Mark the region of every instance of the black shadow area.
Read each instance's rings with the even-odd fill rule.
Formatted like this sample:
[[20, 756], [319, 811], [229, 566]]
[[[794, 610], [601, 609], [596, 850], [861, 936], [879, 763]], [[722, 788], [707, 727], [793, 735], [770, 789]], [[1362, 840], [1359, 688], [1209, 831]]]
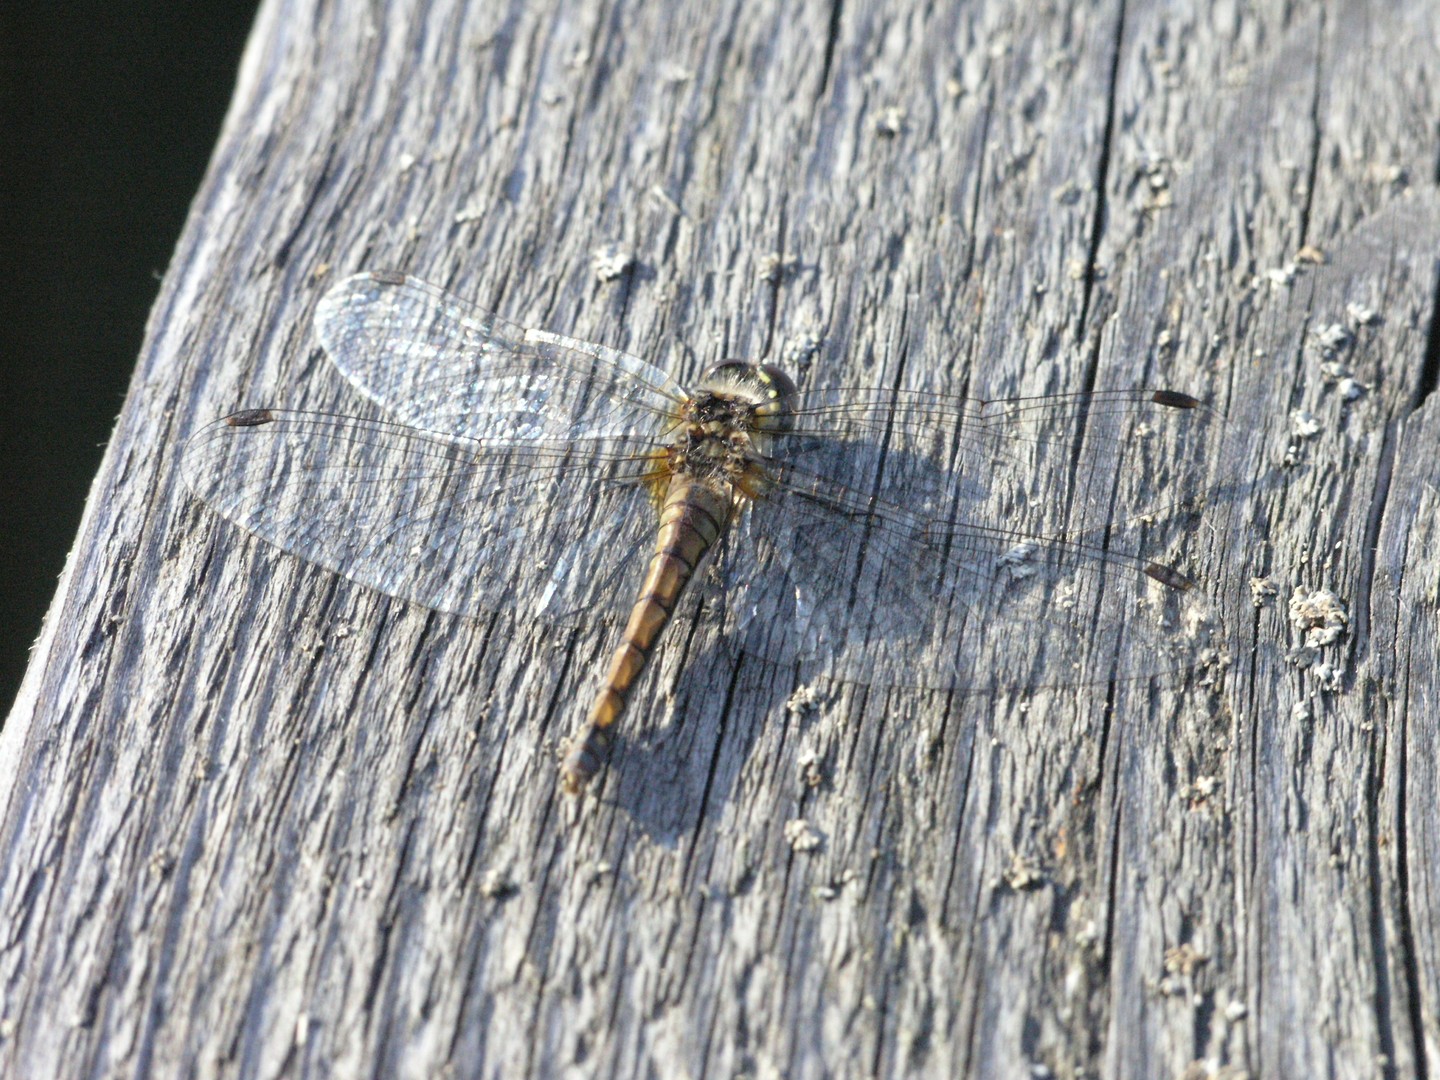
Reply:
[[119, 409], [142, 341], [144, 323], [217, 136], [255, 9], [254, 2], [143, 0], [128, 4], [74, 0], [66, 3], [0, 4], [0, 247], [5, 283], [0, 290], [0, 598], [0, 716], [7, 714], [79, 523], [86, 494]]

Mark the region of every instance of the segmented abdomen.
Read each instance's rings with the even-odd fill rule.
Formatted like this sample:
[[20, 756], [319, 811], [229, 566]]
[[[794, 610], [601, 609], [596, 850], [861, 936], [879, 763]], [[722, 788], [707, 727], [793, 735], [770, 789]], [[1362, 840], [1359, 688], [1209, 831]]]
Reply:
[[644, 669], [660, 633], [669, 622], [682, 593], [709, 549], [728, 525], [733, 513], [731, 499], [707, 485], [679, 476], [672, 483], [663, 503], [658, 537], [638, 598], [633, 606], [621, 642], [614, 654], [606, 681], [592, 705], [587, 722], [574, 739], [562, 767], [562, 785], [569, 794], [577, 794], [603, 765], [612, 741], [608, 730], [624, 712], [632, 687]]

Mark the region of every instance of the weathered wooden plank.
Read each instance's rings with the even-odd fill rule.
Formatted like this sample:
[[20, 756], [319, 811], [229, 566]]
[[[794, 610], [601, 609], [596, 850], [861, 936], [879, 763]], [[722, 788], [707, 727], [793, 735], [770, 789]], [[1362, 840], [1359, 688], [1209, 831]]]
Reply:
[[[1380, 937], [1406, 921], [1408, 901], [1377, 895], [1388, 829], [1380, 822], [1372, 771], [1387, 757], [1355, 654], [1343, 662], [1352, 693], [1327, 693], [1323, 679], [1285, 664], [1285, 646], [1298, 641], [1285, 606], [1295, 591], [1335, 590], [1362, 634], [1374, 529], [1385, 509], [1387, 424], [1405, 413], [1428, 378], [1424, 362], [1433, 279], [1434, 202], [1428, 190], [1403, 192], [1390, 168], [1404, 157], [1416, 88], [1403, 78], [1377, 86], [1371, 75], [1391, 38], [1353, 7], [1330, 21], [1317, 18], [1237, 35], [1269, 38], [1261, 58], [1241, 48], [1196, 52], [1185, 38], [1155, 53], [1154, 74], [1141, 84], [1162, 132], [1134, 132], [1137, 147], [1184, 146], [1197, 130], [1218, 133], [1211, 148], [1188, 154], [1196, 168], [1173, 186], [1174, 215], [1162, 210], [1139, 244], [1160, 250], [1160, 266], [1186, 268], [1115, 319], [1116, 328], [1141, 327], [1159, 310], [1196, 367], [1229, 367], [1228, 412], [1243, 430], [1259, 433], [1260, 478], [1244, 529], [1232, 517], [1223, 575], [1237, 592], [1253, 577], [1267, 577], [1280, 594], [1258, 610], [1256, 660], [1237, 659], [1250, 689], [1225, 704], [1235, 715], [1224, 755], [1177, 754], [1172, 740], [1140, 749], [1152, 761], [1142, 787], [1152, 793], [1185, 756], [1192, 777], [1221, 780], [1214, 846], [1194, 846], [1186, 836], [1196, 819], [1170, 826], [1168, 843], [1139, 830], [1121, 844], [1150, 863], [1158, 847], [1182, 865], [1134, 883], [1136, 898], [1126, 902], [1123, 881], [1116, 903], [1131, 911], [1159, 910], [1178, 936], [1193, 935], [1211, 959], [1198, 974], [1198, 998], [1180, 994], [1161, 1006], [1139, 995], [1116, 1007], [1122, 1030], [1165, 1023], [1153, 1010], [1192, 1011], [1196, 1024], [1195, 1057], [1240, 1060], [1263, 1075], [1350, 1074], [1371, 1071], [1383, 1055], [1401, 1076], [1422, 1069], [1421, 1006], [1409, 1012], [1389, 1003], [1417, 999], [1409, 976], [1376, 956]], [[1196, 123], [1153, 89], [1169, 80], [1234, 86], [1217, 118]], [[1372, 391], [1349, 402], [1325, 373], [1326, 362], [1349, 367]], [[1296, 408], [1314, 412], [1321, 428], [1311, 439], [1297, 438], [1290, 416]], [[1136, 790], [1130, 803], [1181, 817], [1187, 790], [1166, 807]], [[1357, 335], [1330, 357], [1321, 344], [1336, 324]], [[1329, 264], [1309, 271], [1297, 255], [1308, 243], [1327, 253]], [[1358, 326], [1350, 304], [1385, 312], [1385, 322]], [[1122, 1055], [1164, 1043], [1156, 1037], [1114, 1041]], [[1236, 1030], [1223, 1023], [1228, 997], [1250, 1014]], [[1178, 78], [1172, 64], [1179, 53], [1205, 74]], [[1155, 1072], [1150, 1062], [1133, 1057], [1134, 1073]], [[1178, 31], [1167, 23], [1150, 40], [1163, 41]], [[1298, 464], [1276, 470], [1293, 445]], [[1231, 844], [1232, 858], [1214, 860], [1215, 851]], [[1435, 1028], [1433, 997], [1424, 1023]]]
[[[132, 389], [24, 690], [4, 733], [4, 1072], [387, 1075], [1185, 1075], [1419, 1075], [1440, 1070], [1440, 926], [1432, 807], [1437, 796], [1435, 303], [1437, 234], [1428, 56], [1438, 16], [1425, 4], [1309, 11], [1176, 5], [753, 5], [346, 5], [277, 0], [262, 9], [225, 133], [162, 293]], [[814, 385], [876, 385], [990, 394], [1165, 383], [1211, 399], [1233, 418], [1228, 442], [1210, 448], [1223, 485], [1182, 555], [1212, 591], [1232, 655], [1220, 678], [1059, 692], [1000, 702], [834, 686], [814, 713], [787, 714], [793, 681], [702, 639], [665, 648], [635, 701], [621, 758], [596, 795], [574, 805], [557, 796], [553, 758], [612, 643], [605, 629], [559, 636], [522, 619], [457, 620], [385, 599], [244, 538], [185, 495], [174, 464], [185, 436], [241, 405], [354, 408], [316, 348], [308, 317], [329, 280], [360, 267], [404, 267], [515, 318], [636, 352], [688, 377], [727, 355], [799, 362]], [[1349, 632], [1296, 663], [1289, 600], [1326, 589], [1345, 603]], [[598, 281], [590, 253], [613, 242], [635, 253], [632, 272]], [[806, 819], [823, 843], [798, 851], [786, 823]]]

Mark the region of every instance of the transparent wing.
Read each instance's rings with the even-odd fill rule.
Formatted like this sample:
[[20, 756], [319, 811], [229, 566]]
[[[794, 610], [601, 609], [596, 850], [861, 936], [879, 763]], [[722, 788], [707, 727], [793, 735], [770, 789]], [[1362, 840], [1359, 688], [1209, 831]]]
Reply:
[[[1056, 533], [1087, 529], [1138, 512], [1195, 501], [1206, 493], [1207, 444], [1219, 441], [1224, 421], [1194, 398], [1173, 391], [1131, 390], [989, 400], [885, 390], [828, 390], [801, 395], [791, 433], [777, 440], [775, 459], [782, 470], [831, 481], [849, 493], [879, 493], [909, 513], [934, 521], [981, 520], [1017, 531]], [[1127, 473], [1144, 481], [1126, 488]]]
[[565, 622], [630, 602], [657, 522], [640, 482], [651, 463], [641, 440], [530, 441], [504, 444], [433, 435], [405, 425], [318, 413], [252, 410], [207, 425], [186, 444], [181, 468], [191, 490], [227, 519], [284, 550], [385, 593], [442, 611], [464, 614], [516, 609], [552, 622]]
[[1162, 491], [1161, 503], [1176, 504], [1204, 491], [1203, 446], [1219, 419], [1182, 395], [1127, 392], [991, 403], [878, 392], [829, 400], [811, 395], [802, 404], [793, 433], [775, 440], [775, 490], [755, 505], [740, 525], [725, 598], [726, 619], [742, 648], [780, 663], [802, 663], [815, 674], [868, 683], [991, 691], [1141, 676], [1191, 666], [1204, 646], [1196, 613], [1204, 603], [1186, 578], [1145, 553], [1164, 549], [1163, 528], [1142, 513], [1142, 494]]
[[190, 489], [227, 518], [280, 548], [381, 591], [443, 611], [467, 614], [518, 607], [550, 621], [568, 621], [588, 610], [611, 608], [638, 577], [655, 520], [640, 484], [684, 394], [667, 376], [637, 358], [611, 349], [517, 326], [416, 279], [389, 271], [347, 277], [332, 287], [317, 307], [316, 331], [333, 364], [360, 393], [386, 411], [388, 421], [275, 410], [243, 412], [202, 429], [186, 446], [182, 467]]
[[684, 395], [682, 390], [659, 370], [630, 354], [561, 336], [517, 326], [422, 281], [395, 272], [366, 272], [338, 281], [321, 300], [315, 315], [316, 332], [331, 360], [357, 390], [397, 421], [440, 435], [485, 440], [585, 438], [612, 438], [662, 428]]

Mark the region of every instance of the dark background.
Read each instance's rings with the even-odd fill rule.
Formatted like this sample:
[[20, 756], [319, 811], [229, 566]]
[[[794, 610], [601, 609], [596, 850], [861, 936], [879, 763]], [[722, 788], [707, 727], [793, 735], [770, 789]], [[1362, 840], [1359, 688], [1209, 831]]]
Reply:
[[6, 286], [0, 290], [0, 717], [8, 712], [80, 520], [86, 496], [135, 365], [148, 312], [219, 131], [255, 8], [254, 2], [145, 0], [127, 5], [80, 0], [63, 4], [5, 4], [0, 11], [0, 249]]

